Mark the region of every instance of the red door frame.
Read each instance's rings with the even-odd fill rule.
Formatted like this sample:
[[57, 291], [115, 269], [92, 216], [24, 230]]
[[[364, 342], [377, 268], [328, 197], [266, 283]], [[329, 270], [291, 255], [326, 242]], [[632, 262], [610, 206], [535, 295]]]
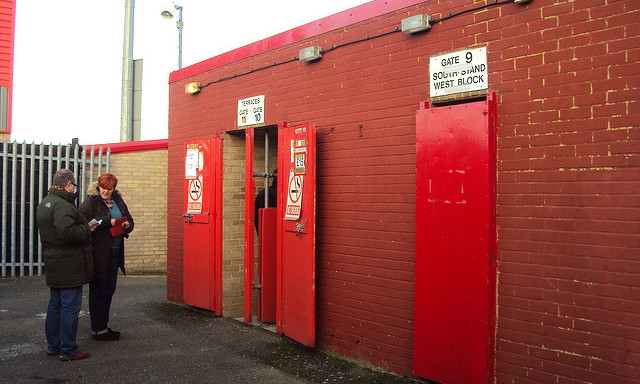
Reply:
[[212, 212], [214, 219], [212, 223], [214, 227], [212, 230], [213, 234], [212, 239], [214, 243], [211, 248], [214, 252], [214, 259], [213, 278], [215, 290], [212, 299], [211, 307], [218, 316], [223, 316], [223, 252], [222, 246], [223, 236], [223, 174], [224, 166], [222, 141], [223, 133], [219, 132], [213, 139], [212, 152], [215, 156], [214, 160], [216, 161], [217, 166], [213, 168], [213, 174], [214, 182], [217, 187], [212, 200], [213, 205]]
[[255, 183], [253, 177], [253, 160], [254, 142], [255, 136], [253, 127], [248, 127], [245, 131], [245, 190], [244, 213], [245, 220], [244, 223], [244, 322], [248, 323], [252, 323], [252, 306], [254, 274], [254, 259], [255, 261], [254, 248], [254, 217]]

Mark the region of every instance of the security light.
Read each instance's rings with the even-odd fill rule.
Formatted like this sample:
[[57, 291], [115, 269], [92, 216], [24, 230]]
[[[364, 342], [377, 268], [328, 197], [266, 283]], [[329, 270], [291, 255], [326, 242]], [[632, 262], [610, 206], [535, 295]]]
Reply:
[[185, 93], [190, 94], [196, 94], [200, 92], [201, 88], [201, 84], [197, 82], [190, 82], [192, 83], [188, 83], [185, 87]]
[[402, 31], [408, 35], [431, 29], [430, 19], [431, 20], [430, 16], [426, 14], [418, 15], [406, 18], [402, 20]]
[[322, 56], [322, 48], [319, 46], [312, 46], [303, 49], [299, 51], [299, 60], [306, 62], [311, 62], [320, 59]]

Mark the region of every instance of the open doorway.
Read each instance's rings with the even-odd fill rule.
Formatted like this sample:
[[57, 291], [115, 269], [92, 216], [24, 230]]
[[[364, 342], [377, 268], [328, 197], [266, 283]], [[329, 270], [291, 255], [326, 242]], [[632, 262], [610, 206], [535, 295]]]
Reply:
[[256, 320], [260, 323], [274, 323], [276, 319], [276, 264], [277, 242], [277, 225], [276, 218], [278, 189], [277, 176], [278, 152], [278, 133], [277, 126], [254, 129], [253, 175], [255, 188], [254, 209], [254, 252], [255, 256], [252, 305], [252, 321]]
[[[256, 128], [249, 127], [242, 131], [224, 133], [223, 202], [223, 229], [224, 233], [222, 265], [224, 284], [223, 296], [225, 316], [238, 318], [247, 323], [257, 322], [260, 326], [271, 322], [273, 317], [260, 314], [262, 321], [258, 321], [258, 312], [269, 306], [275, 314], [275, 330], [307, 346], [315, 346], [315, 208], [316, 194], [315, 125], [310, 123], [290, 127], [285, 122], [274, 126]], [[262, 189], [271, 187], [276, 163], [279, 171], [276, 186], [278, 208], [268, 208], [273, 214], [269, 223], [262, 222], [259, 236], [254, 224], [255, 208], [255, 197]], [[263, 250], [257, 247], [268, 240], [275, 245], [275, 256], [268, 263]], [[268, 294], [272, 298], [275, 287], [275, 299], [264, 301]], [[266, 235], [262, 228], [272, 230]]]
[[[224, 238], [222, 246], [223, 290], [224, 315], [230, 317], [239, 318], [247, 322], [269, 323], [275, 321], [275, 263], [276, 241], [275, 208], [269, 209], [266, 225], [261, 228], [257, 222], [261, 216], [264, 206], [275, 207], [277, 200], [277, 194], [268, 194], [269, 189], [277, 188], [275, 181], [275, 172], [278, 162], [278, 132], [277, 125], [226, 132], [223, 139], [223, 224]], [[271, 250], [264, 261], [262, 247], [266, 245]], [[258, 233], [258, 229], [264, 229], [265, 237]], [[267, 315], [271, 311], [274, 315]], [[267, 316], [263, 315], [266, 310]]]

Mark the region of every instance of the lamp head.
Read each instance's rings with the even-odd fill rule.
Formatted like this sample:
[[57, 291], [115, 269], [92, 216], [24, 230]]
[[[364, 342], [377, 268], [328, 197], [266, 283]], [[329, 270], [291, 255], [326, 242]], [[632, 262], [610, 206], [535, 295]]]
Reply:
[[166, 11], [161, 12], [161, 16], [166, 19], [170, 19], [174, 16], [173, 15], [171, 12], [164, 10]]
[[403, 19], [401, 23], [402, 30], [405, 34], [409, 35], [420, 32], [424, 31], [428, 31], [431, 27], [431, 19], [429, 15], [425, 14], [417, 15]]
[[201, 84], [197, 82], [190, 82], [192, 83], [188, 83], [185, 87], [185, 93], [190, 94], [196, 94], [200, 92], [201, 88]]

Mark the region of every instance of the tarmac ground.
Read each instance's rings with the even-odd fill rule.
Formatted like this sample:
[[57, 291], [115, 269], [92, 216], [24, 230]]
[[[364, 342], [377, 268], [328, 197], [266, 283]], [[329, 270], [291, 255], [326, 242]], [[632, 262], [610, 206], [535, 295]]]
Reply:
[[123, 334], [119, 341], [95, 341], [91, 338], [88, 308], [88, 285], [83, 289], [83, 305], [79, 320], [78, 339], [80, 350], [90, 352], [91, 358], [63, 363], [56, 357], [47, 357], [44, 324], [49, 293], [44, 277], [16, 277], [0, 279], [0, 383], [62, 384], [67, 383], [144, 383], [304, 384], [319, 383], [394, 384], [425, 383], [429, 382], [382, 372], [326, 353], [316, 348], [308, 348], [273, 332], [228, 318], [217, 317], [211, 312], [168, 302], [166, 298], [166, 276], [125, 276], [119, 275], [118, 287], [113, 301], [109, 326]]

